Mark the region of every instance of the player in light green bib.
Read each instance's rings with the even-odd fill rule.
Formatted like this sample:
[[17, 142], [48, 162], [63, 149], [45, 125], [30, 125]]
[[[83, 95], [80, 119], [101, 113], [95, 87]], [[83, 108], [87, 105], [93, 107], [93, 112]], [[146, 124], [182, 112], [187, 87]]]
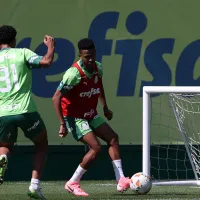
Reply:
[[31, 95], [32, 79], [32, 68], [49, 67], [53, 60], [54, 55], [55, 41], [51, 36], [46, 35], [44, 38], [44, 42], [48, 49], [45, 56], [40, 56], [28, 49], [15, 48], [17, 31], [11, 26], [4, 25], [0, 27], [0, 184], [2, 184], [5, 171], [7, 167], [8, 161], [7, 157], [11, 151], [17, 139], [17, 133], [18, 127], [23, 130], [25, 137], [29, 138], [35, 145], [36, 149], [34, 160], [31, 183], [29, 189], [28, 194], [31, 198], [40, 199], [45, 199], [40, 189], [40, 181], [39, 181], [45, 161], [48, 144], [46, 127], [37, 110]]

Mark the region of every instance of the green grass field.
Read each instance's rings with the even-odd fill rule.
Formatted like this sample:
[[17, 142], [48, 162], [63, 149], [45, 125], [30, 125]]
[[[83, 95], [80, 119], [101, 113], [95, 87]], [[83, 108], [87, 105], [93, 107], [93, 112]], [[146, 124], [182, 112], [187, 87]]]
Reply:
[[[43, 193], [48, 200], [57, 200], [80, 199], [88, 199], [92, 200], [101, 199], [115, 200], [121, 199], [121, 200], [144, 199], [200, 199], [200, 187], [189, 187], [181, 186], [177, 187], [167, 186], [154, 186], [150, 192], [146, 195], [136, 195], [132, 192], [130, 190], [122, 194], [116, 191], [116, 186], [115, 181], [82, 181], [81, 183], [82, 187], [85, 191], [89, 193], [89, 197], [76, 197], [69, 193], [65, 191], [63, 187], [65, 182], [63, 181], [59, 181], [55, 182], [42, 182], [41, 185]], [[22, 200], [29, 199], [26, 194], [30, 182], [6, 182], [0, 186], [0, 200]]]

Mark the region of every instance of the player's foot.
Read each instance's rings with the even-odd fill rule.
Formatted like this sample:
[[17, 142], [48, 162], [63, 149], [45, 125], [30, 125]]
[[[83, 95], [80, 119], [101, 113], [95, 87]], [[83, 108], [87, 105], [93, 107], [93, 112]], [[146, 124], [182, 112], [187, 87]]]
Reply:
[[45, 198], [42, 193], [40, 189], [36, 190], [30, 186], [28, 192], [28, 196], [32, 199], [46, 200], [45, 199]]
[[68, 181], [65, 185], [65, 186], [64, 188], [69, 192], [75, 195], [76, 196], [87, 196], [89, 195], [80, 188], [80, 184], [81, 183], [77, 182]]
[[130, 179], [125, 177], [121, 177], [118, 182], [117, 187], [117, 189], [120, 193], [121, 192], [125, 191], [130, 188]]
[[6, 155], [2, 155], [1, 157], [0, 155], [0, 185], [3, 184], [3, 180], [5, 172], [7, 168], [8, 160]]

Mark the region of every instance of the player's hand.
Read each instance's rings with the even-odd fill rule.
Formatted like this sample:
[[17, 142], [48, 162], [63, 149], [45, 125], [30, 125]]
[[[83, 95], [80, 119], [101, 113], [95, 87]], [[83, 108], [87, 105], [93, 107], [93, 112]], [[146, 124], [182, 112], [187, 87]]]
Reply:
[[51, 48], [55, 47], [55, 45], [56, 43], [54, 38], [48, 35], [45, 35], [44, 40], [44, 44], [48, 47], [53, 47]]
[[65, 125], [60, 125], [59, 133], [59, 137], [64, 138], [68, 133], [67, 129]]
[[113, 112], [110, 110], [109, 110], [107, 106], [104, 106], [103, 110], [104, 112], [104, 116], [108, 119], [106, 120], [111, 120], [113, 117]]

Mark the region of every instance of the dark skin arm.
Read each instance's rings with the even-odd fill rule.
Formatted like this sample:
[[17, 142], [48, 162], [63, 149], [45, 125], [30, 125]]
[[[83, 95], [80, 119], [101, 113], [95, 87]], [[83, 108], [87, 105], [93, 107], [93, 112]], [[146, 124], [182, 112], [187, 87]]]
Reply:
[[100, 100], [103, 108], [104, 114], [105, 117], [109, 120], [111, 120], [113, 117], [113, 112], [110, 110], [108, 108], [105, 95], [103, 84], [101, 79], [101, 81], [102, 88], [99, 98]]
[[61, 103], [62, 94], [60, 90], [56, 90], [56, 91], [53, 97], [52, 98], [54, 107], [58, 118], [60, 122], [59, 136], [63, 138], [64, 137], [68, 134], [68, 132], [66, 128], [65, 122], [62, 114]]
[[40, 61], [40, 66], [44, 68], [46, 68], [50, 67], [51, 63], [52, 63], [54, 58], [55, 42], [54, 38], [50, 36], [46, 35], [45, 35], [44, 39], [44, 43], [47, 47], [48, 48], [47, 51], [46, 55], [44, 56], [43, 57]]

